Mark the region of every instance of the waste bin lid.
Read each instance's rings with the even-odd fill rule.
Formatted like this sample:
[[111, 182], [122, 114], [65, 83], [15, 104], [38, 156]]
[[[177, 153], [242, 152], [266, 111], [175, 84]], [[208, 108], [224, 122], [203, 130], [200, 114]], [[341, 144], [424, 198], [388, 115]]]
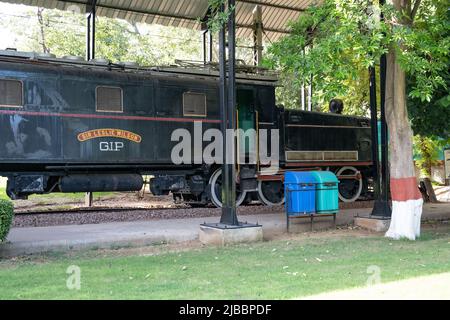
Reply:
[[335, 174], [333, 172], [329, 171], [312, 171], [311, 173], [314, 177], [317, 183], [339, 183], [339, 181]]
[[286, 171], [284, 175], [284, 181], [285, 185], [290, 184], [311, 183], [317, 183], [316, 178], [312, 173], [311, 171], [305, 172]]

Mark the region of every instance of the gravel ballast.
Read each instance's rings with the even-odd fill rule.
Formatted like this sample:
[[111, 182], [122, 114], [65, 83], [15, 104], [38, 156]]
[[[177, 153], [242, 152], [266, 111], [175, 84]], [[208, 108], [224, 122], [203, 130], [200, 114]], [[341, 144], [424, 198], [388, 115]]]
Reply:
[[[205, 208], [154, 208], [150, 209], [146, 208], [140, 209], [139, 208], [106, 210], [101, 208], [98, 209], [92, 208], [88, 210], [74, 211], [56, 211], [45, 213], [17, 213], [14, 218], [13, 227], [37, 227], [63, 225], [98, 224], [99, 223], [118, 222], [148, 220], [172, 219], [195, 218], [221, 216], [221, 208], [215, 208], [207, 207]], [[284, 214], [284, 206], [275, 206], [271, 207], [259, 205], [248, 205], [239, 207], [237, 211], [239, 216], [255, 214], [266, 214], [277, 213]], [[340, 209], [366, 208], [373, 206], [373, 201], [360, 201], [352, 203], [340, 203]], [[245, 218], [241, 217], [240, 220], [245, 222]]]

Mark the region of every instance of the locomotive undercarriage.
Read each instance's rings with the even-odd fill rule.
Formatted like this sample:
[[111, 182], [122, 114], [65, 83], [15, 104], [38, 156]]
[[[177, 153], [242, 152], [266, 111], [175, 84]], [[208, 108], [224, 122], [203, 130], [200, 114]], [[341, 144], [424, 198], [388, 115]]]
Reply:
[[[7, 193], [11, 199], [25, 199], [32, 194], [43, 194], [55, 192], [90, 192], [121, 191], [141, 191], [144, 182], [140, 173], [124, 172], [114, 172], [94, 173], [79, 171], [59, 172], [47, 173], [37, 172], [15, 173], [8, 176]], [[146, 172], [153, 175], [150, 181], [150, 190], [155, 196], [172, 194], [176, 203], [184, 203], [194, 206], [204, 206], [211, 203], [217, 207], [221, 207], [221, 188], [222, 184], [221, 167], [215, 166], [204, 166], [192, 170]], [[255, 166], [246, 165], [238, 167], [236, 181], [236, 204], [240, 205], [256, 200], [266, 205], [282, 205], [284, 201], [284, 185], [282, 179], [284, 170], [280, 170], [279, 174], [271, 176], [258, 176]], [[352, 202], [358, 199], [370, 199], [372, 195], [370, 167], [360, 167], [344, 166], [339, 167], [295, 168], [291, 170], [329, 170], [335, 173], [340, 180], [339, 189], [339, 198], [345, 202]]]
[[[189, 175], [159, 174], [155, 175], [150, 182], [150, 190], [155, 195], [165, 195], [172, 194], [176, 203], [184, 202], [194, 206], [206, 205], [212, 202], [216, 206], [221, 207], [221, 187], [222, 183], [221, 176], [221, 167], [214, 166], [206, 170], [200, 170], [194, 174]], [[257, 183], [256, 167], [244, 166], [240, 168], [239, 174], [236, 179], [237, 187], [237, 205], [239, 205], [245, 200], [247, 192], [255, 191]]]
[[[353, 202], [357, 200], [367, 200], [373, 198], [373, 182], [371, 178], [372, 174], [370, 167], [355, 167], [351, 166], [335, 167], [321, 167], [319, 166], [315, 168], [295, 168], [289, 169], [294, 171], [315, 170], [326, 170], [335, 173], [340, 182], [338, 186], [339, 195], [339, 199], [344, 202]], [[258, 200], [262, 203], [269, 206], [284, 204], [285, 199], [284, 194], [283, 170], [282, 169], [278, 175], [266, 177], [267, 176], [259, 176], [258, 178], [256, 195]]]
[[27, 199], [30, 194], [45, 194], [57, 192], [66, 193], [82, 192], [133, 191], [138, 191], [142, 189], [143, 183], [142, 175], [135, 173], [77, 173], [57, 174], [59, 173], [49, 174], [47, 173], [43, 174], [38, 172], [36, 173], [16, 174], [8, 176], [6, 192], [9, 197], [14, 200], [23, 199]]
[[[220, 167], [213, 167], [208, 171], [198, 172], [192, 175], [175, 175], [171, 174], [157, 175], [150, 180], [150, 190], [155, 195], [167, 195], [171, 192], [176, 203], [185, 203], [195, 206], [204, 206], [211, 203], [219, 208], [221, 205], [221, 186], [222, 184]], [[283, 170], [278, 175], [268, 176], [258, 176], [255, 166], [245, 166], [239, 168], [236, 180], [236, 205], [246, 204], [252, 201], [257, 200], [267, 206], [280, 205], [284, 204], [284, 197]], [[373, 196], [372, 192], [371, 167], [360, 167], [344, 166], [337, 167], [297, 168], [292, 170], [329, 170], [335, 173], [338, 177], [340, 181], [339, 188], [339, 197], [342, 202], [353, 202], [359, 199], [371, 199]]]

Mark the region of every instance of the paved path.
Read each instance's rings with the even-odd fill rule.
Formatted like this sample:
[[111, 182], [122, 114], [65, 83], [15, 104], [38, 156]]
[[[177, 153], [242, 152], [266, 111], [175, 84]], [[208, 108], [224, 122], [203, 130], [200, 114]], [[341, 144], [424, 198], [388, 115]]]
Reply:
[[[56, 251], [87, 248], [108, 248], [149, 245], [163, 242], [168, 243], [189, 241], [198, 239], [199, 225], [204, 222], [218, 222], [218, 217], [210, 217], [208, 218], [192, 218], [110, 223], [60, 226], [15, 228], [11, 230], [6, 243], [0, 245], [0, 257], [12, 256], [50, 251]], [[251, 223], [257, 222], [263, 226], [264, 237], [267, 238], [276, 233], [282, 233], [286, 231], [286, 221], [283, 213], [275, 213], [273, 214], [259, 214], [242, 216], [240, 220], [246, 220]], [[430, 219], [450, 218], [450, 203], [445, 204], [426, 205], [423, 217]], [[345, 225], [351, 223], [356, 215], [367, 216], [372, 209], [357, 209], [341, 210], [338, 215], [337, 225]], [[299, 221], [291, 221], [291, 232], [297, 232], [310, 231], [309, 219], [295, 219]], [[332, 217], [323, 217], [315, 220], [314, 225], [315, 230], [333, 227]]]
[[436, 196], [438, 201], [443, 201], [450, 202], [450, 186], [435, 186], [434, 188]]
[[420, 277], [404, 280], [386, 283], [382, 283], [366, 287], [339, 291], [329, 292], [303, 298], [307, 300], [381, 300], [379, 299], [388, 300], [450, 300], [450, 273], [444, 273], [440, 274]]

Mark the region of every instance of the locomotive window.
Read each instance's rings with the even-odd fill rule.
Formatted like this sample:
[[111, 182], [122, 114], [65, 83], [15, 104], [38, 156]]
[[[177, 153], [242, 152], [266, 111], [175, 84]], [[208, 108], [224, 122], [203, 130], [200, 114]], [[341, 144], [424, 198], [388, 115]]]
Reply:
[[186, 116], [191, 116], [206, 117], [206, 95], [203, 93], [187, 92], [183, 93], [183, 115]]
[[10, 80], [0, 79], [0, 106], [15, 107], [23, 107], [23, 94], [22, 82], [17, 80]]
[[116, 87], [98, 86], [96, 89], [96, 111], [103, 112], [123, 112], [123, 96], [121, 87]]

